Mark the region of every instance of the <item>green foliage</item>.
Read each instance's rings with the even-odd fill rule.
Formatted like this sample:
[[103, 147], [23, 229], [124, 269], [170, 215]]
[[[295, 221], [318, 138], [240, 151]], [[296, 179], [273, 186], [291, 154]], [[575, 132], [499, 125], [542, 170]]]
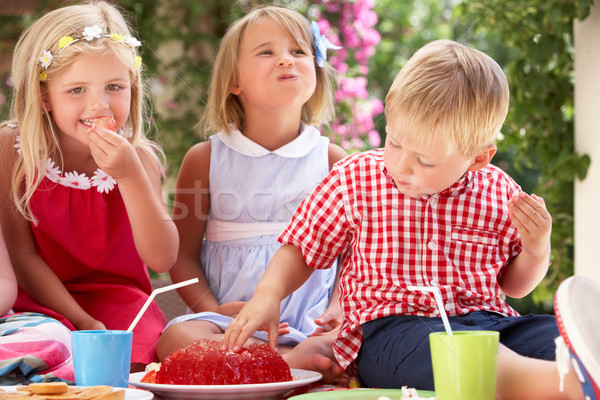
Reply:
[[551, 267], [544, 281], [532, 294], [533, 301], [542, 307], [551, 301], [558, 283], [573, 273], [573, 233], [574, 181], [585, 177], [590, 161], [589, 156], [576, 153], [574, 145], [573, 63], [574, 59], [573, 36], [573, 19], [587, 16], [593, 0], [583, 0], [576, 2], [560, 0], [527, 0], [518, 2], [501, 2], [493, 1], [465, 2], [461, 8], [463, 18], [475, 22], [472, 33], [487, 39], [479, 48], [490, 53], [503, 47], [501, 61], [511, 85], [511, 108], [502, 132], [504, 137], [498, 146], [505, 152], [510, 152], [512, 156], [506, 165], [507, 171], [517, 177], [536, 176], [535, 181], [528, 179], [521, 182], [525, 190], [543, 196], [553, 219]]

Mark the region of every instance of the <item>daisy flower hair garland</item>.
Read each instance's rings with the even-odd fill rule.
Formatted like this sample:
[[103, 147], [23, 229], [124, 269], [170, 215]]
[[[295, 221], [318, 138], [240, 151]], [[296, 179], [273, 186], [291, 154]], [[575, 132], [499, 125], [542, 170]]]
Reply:
[[[39, 60], [39, 64], [43, 70], [40, 74], [40, 81], [44, 82], [47, 78], [47, 73], [46, 71], [52, 64], [54, 57], [60, 54], [64, 49], [73, 44], [84, 40], [90, 42], [96, 39], [105, 38], [109, 38], [119, 43], [122, 43], [129, 46], [134, 49], [140, 46], [141, 42], [137, 39], [131, 36], [124, 36], [118, 33], [114, 33], [108, 34], [103, 32], [99, 26], [95, 25], [85, 27], [83, 31], [80, 35], [66, 36], [61, 37], [58, 42], [58, 49], [54, 55], [49, 50], [45, 50]], [[140, 68], [142, 61], [141, 57], [136, 55], [134, 58], [134, 64], [135, 68]]]

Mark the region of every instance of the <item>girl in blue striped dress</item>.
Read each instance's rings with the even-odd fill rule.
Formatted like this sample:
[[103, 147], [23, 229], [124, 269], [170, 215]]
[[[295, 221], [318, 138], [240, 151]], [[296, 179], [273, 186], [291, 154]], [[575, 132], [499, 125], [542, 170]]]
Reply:
[[[208, 141], [194, 145], [186, 154], [178, 176], [173, 215], [180, 235], [179, 259], [170, 272], [173, 283], [197, 277], [201, 282], [178, 290], [192, 313], [177, 318], [169, 323], [158, 344], [157, 352], [160, 359], [198, 339], [222, 340], [224, 330], [252, 295], [272, 256], [280, 246], [277, 239], [300, 203], [328, 173], [332, 165], [346, 155], [343, 149], [322, 136], [316, 127], [328, 121], [331, 115], [333, 92], [333, 70], [324, 57], [327, 46], [334, 47], [299, 13], [283, 8], [269, 6], [256, 9], [232, 25], [224, 37], [214, 64], [209, 95], [204, 117], [205, 126], [214, 133]], [[342, 321], [337, 292], [336, 268], [316, 272], [303, 287], [285, 299], [280, 306], [281, 334], [278, 349], [291, 368], [316, 370], [324, 375], [324, 382], [339, 382], [345, 379], [333, 356], [333, 329]], [[266, 332], [257, 330], [250, 342], [267, 341]]]

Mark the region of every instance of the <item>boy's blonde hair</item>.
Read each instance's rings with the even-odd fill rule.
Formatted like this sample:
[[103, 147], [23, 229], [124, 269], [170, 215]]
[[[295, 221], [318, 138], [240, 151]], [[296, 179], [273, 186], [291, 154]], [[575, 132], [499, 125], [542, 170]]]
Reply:
[[[206, 130], [213, 133], [223, 130], [229, 133], [231, 128], [242, 129], [245, 123], [245, 113], [239, 99], [230, 92], [238, 80], [238, 52], [245, 30], [258, 20], [266, 18], [270, 19], [281, 25], [291, 35], [307, 54], [315, 56], [315, 43], [308, 20], [298, 12], [277, 6], [262, 6], [254, 9], [245, 16], [231, 25], [222, 39], [212, 70], [208, 99], [201, 123]], [[334, 69], [326, 62], [323, 68], [318, 67], [315, 60], [316, 79], [316, 86], [315, 91], [309, 100], [303, 105], [301, 119], [304, 123], [312, 125], [326, 124], [330, 120], [333, 110], [333, 85], [335, 81]]]
[[450, 40], [437, 40], [426, 45], [415, 53], [397, 75], [386, 98], [386, 118], [391, 129], [400, 129], [399, 135], [412, 143], [427, 146], [432, 144], [434, 135], [443, 135], [443, 142], [447, 145], [448, 153], [455, 151], [468, 158], [473, 156], [493, 143], [505, 119], [509, 104], [509, 89], [507, 80], [501, 68], [492, 58], [477, 50]]
[[[111, 4], [101, 1], [94, 1], [89, 3], [64, 7], [47, 13], [23, 32], [16, 45], [12, 65], [12, 78], [14, 85], [14, 93], [10, 116], [19, 126], [21, 152], [17, 158], [12, 178], [12, 197], [18, 209], [26, 218], [36, 221], [29, 208], [30, 199], [42, 180], [48, 158], [61, 157], [58, 141], [58, 132], [51, 115], [45, 110], [42, 100], [47, 87], [46, 83], [56, 78], [81, 56], [114, 54], [123, 64], [129, 68], [131, 81], [131, 100], [129, 117], [124, 126], [125, 135], [135, 148], [145, 147], [152, 150], [164, 163], [164, 155], [158, 146], [152, 143], [144, 134], [144, 123], [146, 119], [145, 99], [146, 93], [142, 83], [140, 71], [134, 59], [137, 55], [135, 48], [104, 36], [93, 40], [78, 40], [59, 50], [59, 40], [66, 36], [80, 35], [86, 27], [97, 26], [106, 34], [118, 33], [123, 36], [131, 36], [129, 26], [118, 9]], [[40, 59], [46, 50], [53, 55], [51, 65], [44, 69], [40, 64]], [[46, 74], [41, 78], [42, 71]]]

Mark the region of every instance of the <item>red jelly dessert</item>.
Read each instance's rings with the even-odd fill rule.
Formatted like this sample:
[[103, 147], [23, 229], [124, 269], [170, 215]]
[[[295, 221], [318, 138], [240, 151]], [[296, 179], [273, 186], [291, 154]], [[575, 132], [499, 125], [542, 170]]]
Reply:
[[95, 125], [101, 126], [114, 132], [116, 132], [116, 122], [113, 116], [109, 117], [105, 117], [99, 118], [95, 120]]
[[140, 381], [140, 382], [145, 383], [149, 383], [153, 384], [157, 383], [156, 380], [156, 371], [154, 370], [150, 370], [152, 371], [147, 372], [144, 376]]
[[189, 385], [223, 385], [269, 383], [291, 381], [292, 377], [289, 366], [278, 353], [272, 351], [267, 344], [252, 344], [245, 348], [239, 353], [235, 353], [229, 350], [223, 350], [220, 342], [205, 340], [197, 340], [184, 349], [178, 349], [164, 359], [154, 377], [147, 377], [155, 380], [155, 383], [164, 384]]

